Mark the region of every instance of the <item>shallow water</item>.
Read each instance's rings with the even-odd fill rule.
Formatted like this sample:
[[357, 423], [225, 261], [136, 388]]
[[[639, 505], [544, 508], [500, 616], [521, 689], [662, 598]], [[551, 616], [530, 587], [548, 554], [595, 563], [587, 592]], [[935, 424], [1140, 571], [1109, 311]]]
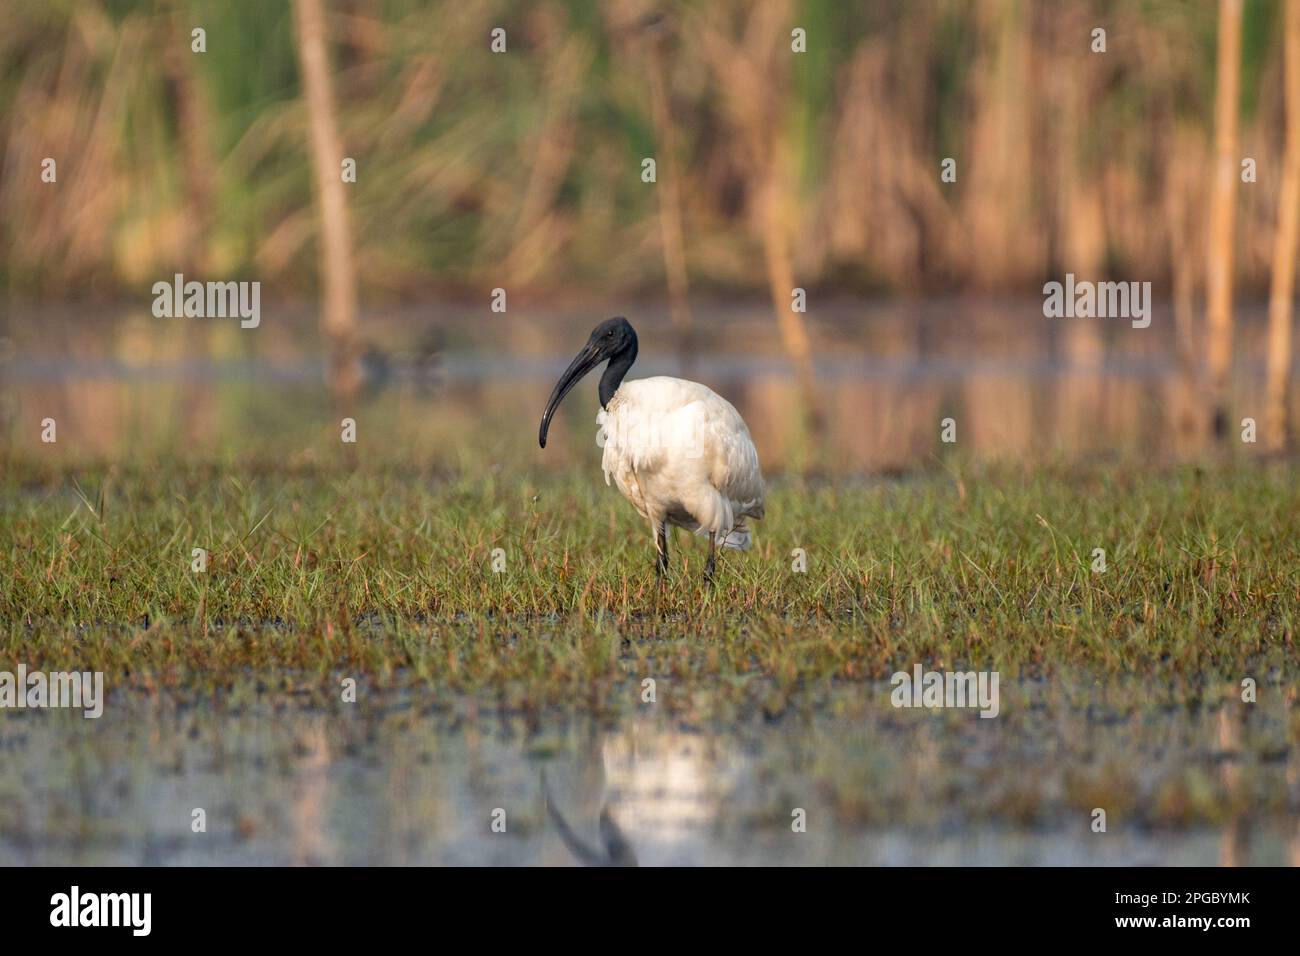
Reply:
[[[10, 711], [0, 721], [0, 864], [475, 864], [572, 865], [587, 862], [657, 864], [1300, 864], [1300, 824], [1295, 812], [1300, 767], [1281, 691], [1265, 686], [1255, 707], [1157, 702], [1134, 683], [1099, 694], [1079, 680], [1067, 694], [1056, 681], [1004, 682], [1000, 716], [983, 720], [973, 711], [900, 710], [890, 706], [888, 684], [844, 685], [810, 697], [778, 718], [708, 716], [707, 700], [687, 718], [639, 701], [617, 718], [599, 721], [569, 713], [504, 715], [467, 698], [441, 699], [428, 689], [361, 691], [358, 703], [320, 707], [249, 681], [213, 700], [190, 694], [116, 692], [98, 721], [64, 711]], [[1108, 808], [1107, 833], [1091, 832], [1092, 808]], [[192, 832], [194, 809], [206, 812], [206, 833]], [[806, 811], [806, 832], [792, 832], [795, 809]]]
[[[837, 302], [809, 312], [824, 432], [818, 467], [848, 474], [928, 465], [947, 452], [991, 458], [1073, 455], [1178, 455], [1185, 441], [1186, 406], [1204, 400], [1178, 373], [1170, 310], [1157, 304], [1150, 329], [1133, 329], [1124, 321], [1044, 318], [1039, 300], [962, 300], [909, 302]], [[161, 449], [203, 455], [262, 449], [312, 449], [338, 420], [324, 387], [324, 364], [310, 311], [268, 306], [260, 327], [244, 330], [228, 319], [155, 319], [146, 308], [127, 306], [94, 310], [11, 309], [0, 318], [0, 438], [17, 451], [44, 455], [118, 456]], [[468, 307], [434, 303], [363, 316], [359, 328], [367, 349], [365, 392], [355, 411], [366, 439], [417, 456], [484, 455], [562, 469], [594, 448], [594, 384], [584, 384], [562, 409], [545, 458], [536, 449], [535, 426], [553, 381], [580, 345], [599, 312], [577, 310], [486, 316]], [[807, 449], [798, 413], [799, 395], [768, 306], [738, 303], [701, 307], [695, 348], [678, 355], [663, 306], [627, 308], [638, 324], [642, 347], [632, 376], [683, 375], [706, 382], [740, 409], [769, 468], [800, 464]], [[1236, 409], [1262, 421], [1262, 309], [1242, 308], [1237, 330]], [[48, 417], [59, 421], [59, 446], [42, 445], [40, 422]], [[940, 422], [949, 417], [958, 425], [953, 444], [940, 442]]]

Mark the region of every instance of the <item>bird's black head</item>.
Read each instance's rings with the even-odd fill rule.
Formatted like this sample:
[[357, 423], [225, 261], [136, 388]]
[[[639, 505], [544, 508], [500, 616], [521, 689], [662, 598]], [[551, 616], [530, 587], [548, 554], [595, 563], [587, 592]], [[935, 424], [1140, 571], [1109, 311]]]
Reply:
[[600, 347], [611, 357], [630, 347], [634, 352], [637, 346], [637, 337], [635, 331], [626, 318], [619, 316], [604, 321], [595, 327], [588, 340], [588, 347]]
[[600, 399], [602, 407], [606, 406], [636, 358], [638, 347], [637, 335], [629, 322], [621, 316], [602, 321], [592, 332], [587, 342], [557, 382], [548, 401], [539, 429], [539, 446], [545, 447], [550, 422], [561, 401], [579, 380], [604, 360], [609, 362], [600, 382]]

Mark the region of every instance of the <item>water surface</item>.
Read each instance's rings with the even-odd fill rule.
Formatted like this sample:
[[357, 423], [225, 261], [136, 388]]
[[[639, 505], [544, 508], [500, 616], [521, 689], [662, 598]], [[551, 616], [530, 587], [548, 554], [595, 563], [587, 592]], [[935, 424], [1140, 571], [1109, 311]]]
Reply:
[[[1178, 704], [1179, 691], [1153, 704], [1135, 680], [1100, 693], [1079, 679], [1068, 693], [1052, 682], [1021, 680], [1004, 685], [1001, 715], [983, 720], [973, 711], [895, 710], [886, 683], [841, 685], [797, 703], [781, 716], [710, 716], [707, 700], [683, 718], [653, 704], [631, 704], [617, 717], [597, 720], [577, 713], [505, 714], [470, 698], [440, 699], [432, 690], [363, 691], [357, 704], [309, 704], [310, 695], [249, 680], [211, 700], [192, 693], [114, 693], [101, 720], [87, 720], [66, 712], [8, 712], [0, 722], [0, 863], [5, 864], [662, 864], [1294, 864], [1300, 862], [1300, 831], [1293, 803], [1300, 769], [1281, 695], [1266, 690], [1256, 706]], [[1107, 833], [1092, 832], [1092, 810], [1107, 807]], [[195, 808], [206, 811], [206, 833], [192, 830]], [[805, 833], [793, 828], [798, 810], [804, 811]]]

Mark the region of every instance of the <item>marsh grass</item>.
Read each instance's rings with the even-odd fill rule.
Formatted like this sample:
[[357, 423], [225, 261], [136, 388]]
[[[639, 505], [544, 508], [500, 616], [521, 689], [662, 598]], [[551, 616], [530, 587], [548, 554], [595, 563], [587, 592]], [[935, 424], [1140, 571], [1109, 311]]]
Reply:
[[[0, 478], [0, 657], [32, 667], [105, 670], [112, 685], [221, 687], [250, 672], [330, 695], [340, 674], [383, 685], [429, 684], [455, 691], [491, 694], [524, 708], [565, 701], [601, 712], [615, 689], [647, 676], [780, 712], [792, 700], [842, 682], [878, 680], [918, 662], [1034, 675], [1068, 670], [1115, 676], [1135, 673], [1205, 687], [1251, 675], [1263, 683], [1289, 679], [1297, 611], [1297, 484], [1293, 466], [1158, 470], [1133, 467], [1020, 469], [965, 465], [904, 480], [826, 483], [777, 479], [751, 553], [726, 552], [716, 585], [702, 582], [703, 542], [678, 532], [669, 580], [655, 581], [648, 530], [616, 492], [590, 476], [378, 470], [365, 464], [294, 468], [268, 461], [234, 460], [221, 464], [46, 465], [11, 460]], [[209, 551], [206, 573], [190, 570], [195, 546]], [[794, 548], [807, 552], [807, 573], [792, 571]], [[1093, 549], [1105, 548], [1107, 571], [1092, 571]], [[504, 550], [505, 571], [491, 570], [496, 548]]]
[[[104, 723], [61, 713], [12, 712], [3, 722], [16, 774], [0, 805], [0, 853], [35, 862], [77, 858], [86, 849], [32, 837], [52, 805], [97, 846], [131, 857], [138, 829], [174, 856], [190, 845], [170, 838], [154, 795], [180, 774], [215, 774], [256, 837], [234, 836], [218, 850], [239, 859], [279, 859], [292, 852], [250, 794], [282, 800], [283, 776], [328, 748], [338, 768], [366, 765], [367, 798], [399, 814], [422, 805], [414, 844], [385, 848], [381, 859], [441, 859], [464, 838], [434, 807], [496, 758], [495, 787], [511, 787], [521, 833], [537, 836], [546, 823], [534, 789], [540, 765], [560, 776], [567, 761], [604, 746], [696, 750], [698, 779], [721, 780], [695, 795], [712, 828], [700, 856], [790, 851], [782, 844], [755, 851], [756, 839], [788, 832], [791, 805], [835, 822], [833, 845], [808, 844], [808, 861], [887, 853], [846, 834], [891, 833], [928, 860], [952, 834], [985, 833], [997, 860], [1016, 860], [1014, 834], [1050, 839], [1052, 859], [1182, 852], [1186, 859], [1294, 859], [1291, 780], [1300, 721], [1295, 680], [1297, 482], [1293, 465], [1163, 469], [1121, 464], [1024, 469], [952, 462], [932, 472], [873, 481], [774, 479], [753, 552], [725, 554], [716, 585], [702, 583], [703, 542], [677, 534], [670, 579], [656, 582], [649, 533], [620, 495], [587, 471], [401, 466], [380, 456], [303, 464], [287, 453], [280, 461], [253, 454], [205, 463], [159, 458], [117, 465], [12, 458], [0, 469], [0, 668], [105, 670], [110, 699]], [[1001, 672], [1000, 715], [988, 721], [965, 709], [905, 710], [891, 707], [889, 675], [916, 665]], [[129, 793], [134, 824], [84, 822], [84, 807], [65, 803], [59, 781], [141, 772], [159, 783]], [[1107, 807], [1121, 843], [1090, 840], [1092, 808]], [[341, 702], [340, 681], [357, 678], [360, 705]], [[1242, 704], [1242, 678], [1258, 681], [1258, 705]], [[340, 836], [340, 854], [372, 853], [368, 844]], [[208, 549], [207, 571], [191, 571], [191, 548]], [[1199, 827], [1207, 847], [1169, 834]], [[792, 549], [806, 550], [807, 573], [792, 571]], [[1095, 547], [1106, 548], [1107, 571], [1091, 570]], [[656, 680], [655, 706], [642, 700], [644, 678]], [[1246, 821], [1259, 832], [1255, 850], [1245, 850]], [[492, 549], [505, 551], [505, 571], [492, 572]], [[371, 775], [375, 760], [405, 771]], [[48, 751], [62, 776], [35, 761]]]

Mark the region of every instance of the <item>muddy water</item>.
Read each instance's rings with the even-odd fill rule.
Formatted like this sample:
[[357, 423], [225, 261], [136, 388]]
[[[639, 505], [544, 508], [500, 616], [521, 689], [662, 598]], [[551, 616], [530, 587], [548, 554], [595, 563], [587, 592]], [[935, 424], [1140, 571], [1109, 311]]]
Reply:
[[[631, 707], [620, 717], [600, 722], [561, 712], [530, 720], [483, 709], [470, 699], [440, 700], [426, 689], [362, 693], [357, 703], [319, 707], [249, 683], [211, 700], [188, 694], [113, 694], [99, 721], [53, 711], [7, 712], [0, 724], [0, 864], [823, 864], [1300, 864], [1300, 831], [1293, 800], [1300, 763], [1280, 695], [1265, 689], [1255, 710], [1137, 702], [1151, 691], [1133, 686], [1063, 695], [1058, 682], [1006, 684], [999, 717], [983, 720], [973, 711], [895, 710], [885, 684], [841, 686], [776, 719], [672, 717], [650, 704]], [[1106, 833], [1092, 832], [1095, 807], [1108, 808]], [[206, 832], [195, 832], [195, 810], [203, 810]]]

